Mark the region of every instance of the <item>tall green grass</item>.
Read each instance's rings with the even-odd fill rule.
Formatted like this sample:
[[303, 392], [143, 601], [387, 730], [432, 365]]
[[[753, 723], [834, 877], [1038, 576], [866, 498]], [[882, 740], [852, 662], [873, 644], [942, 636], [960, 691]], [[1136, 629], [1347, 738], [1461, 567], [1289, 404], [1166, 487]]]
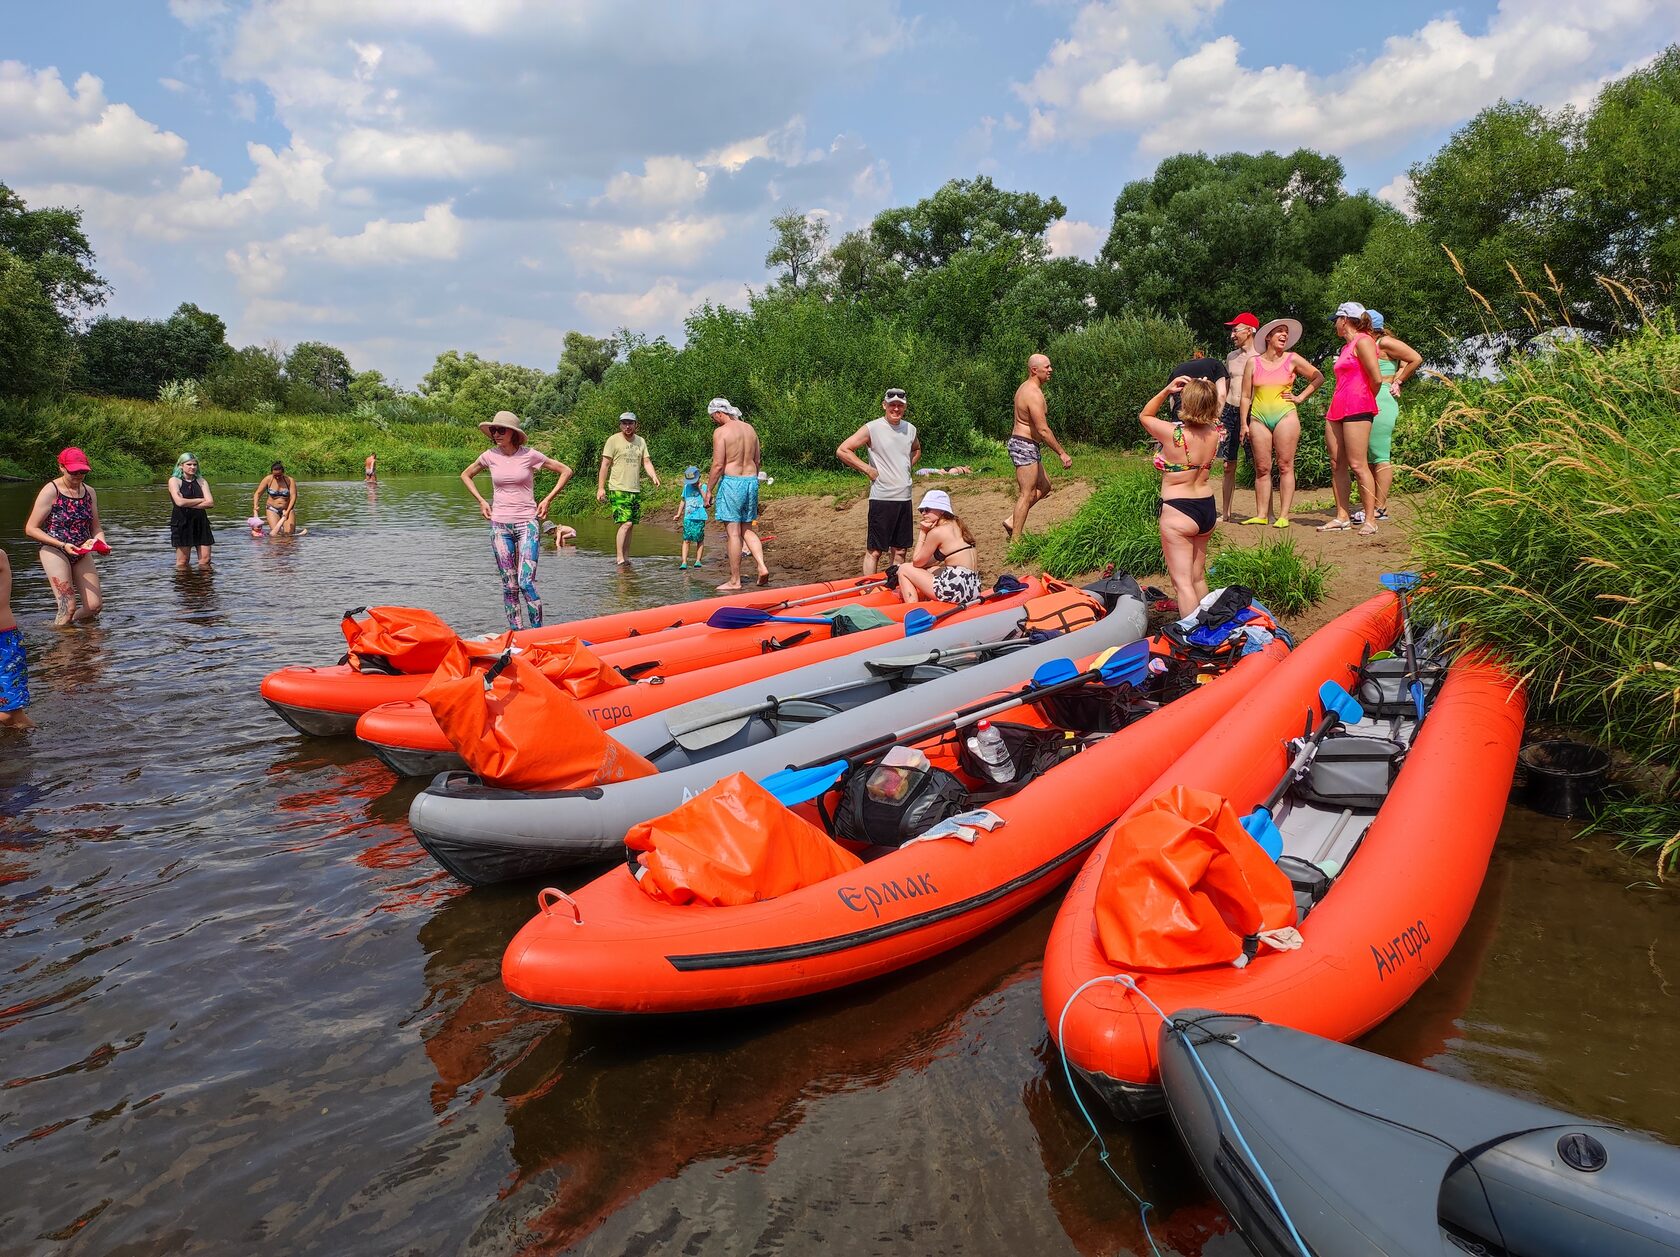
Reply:
[[1165, 570], [1157, 523], [1159, 474], [1145, 464], [1134, 462], [1116, 467], [1108, 481], [1089, 498], [1073, 516], [1044, 533], [1030, 533], [1009, 545], [1007, 560], [1018, 567], [1034, 566], [1062, 579], [1094, 571], [1112, 562], [1118, 570], [1141, 575]]
[[1501, 380], [1466, 382], [1438, 419], [1434, 437], [1446, 452], [1426, 470], [1438, 489], [1414, 536], [1416, 565], [1431, 576], [1419, 611], [1462, 626], [1470, 639], [1499, 651], [1528, 685], [1534, 718], [1583, 731], [1653, 769], [1658, 786], [1652, 807], [1625, 812], [1629, 840], [1675, 858], [1680, 819], [1680, 455], [1680, 338], [1671, 327], [1652, 327], [1607, 349], [1576, 339], [1512, 364]]
[[1208, 580], [1210, 587], [1238, 584], [1253, 589], [1259, 602], [1279, 617], [1299, 616], [1322, 600], [1334, 566], [1322, 558], [1303, 555], [1291, 539], [1285, 537], [1250, 547], [1237, 547], [1221, 550], [1209, 563]]

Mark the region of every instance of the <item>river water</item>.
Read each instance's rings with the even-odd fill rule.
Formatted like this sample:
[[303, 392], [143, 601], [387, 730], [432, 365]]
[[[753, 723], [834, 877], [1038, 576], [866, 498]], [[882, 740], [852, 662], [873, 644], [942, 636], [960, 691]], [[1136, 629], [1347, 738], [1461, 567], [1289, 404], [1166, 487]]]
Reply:
[[[413, 791], [348, 742], [294, 736], [258, 699], [259, 678], [276, 665], [338, 657], [338, 612], [371, 601], [429, 606], [466, 631], [498, 627], [501, 602], [482, 522], [453, 478], [303, 485], [303, 539], [253, 541], [240, 527], [252, 486], [221, 486], [215, 572], [173, 572], [162, 488], [103, 490], [100, 504], [115, 553], [102, 563], [107, 609], [99, 628], [53, 631], [46, 583], [20, 530], [34, 488], [0, 484], [0, 537], [13, 560], [39, 729], [0, 740], [0, 1253], [805, 1253], [1147, 1253], [1135, 1206], [1108, 1177], [1065, 1085], [1039, 1009], [1038, 963], [1054, 904], [931, 965], [841, 995], [733, 1016], [601, 1022], [538, 1014], [512, 1004], [497, 980], [502, 946], [534, 909], [534, 887], [464, 891], [429, 862], [405, 828]], [[1571, 843], [1568, 827], [1513, 806], [1471, 924], [1439, 976], [1366, 1043], [1377, 1051], [1680, 1141], [1680, 895], [1601, 842]], [[718, 579], [716, 550], [701, 581], [675, 571], [675, 536], [663, 522], [638, 529], [634, 571], [616, 571], [609, 525], [585, 520], [576, 552], [544, 555], [538, 577], [551, 620], [702, 594]], [[1168, 1253], [1244, 1252], [1162, 1121], [1131, 1130], [1098, 1116], [1118, 1169], [1152, 1202], [1155, 1239]]]

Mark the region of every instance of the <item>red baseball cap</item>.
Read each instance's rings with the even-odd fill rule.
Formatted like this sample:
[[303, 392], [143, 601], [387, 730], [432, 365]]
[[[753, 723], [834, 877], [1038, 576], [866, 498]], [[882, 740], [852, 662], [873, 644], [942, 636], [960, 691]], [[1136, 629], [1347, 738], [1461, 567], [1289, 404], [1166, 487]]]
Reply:
[[62, 469], [67, 472], [86, 472], [91, 469], [89, 461], [83, 450], [77, 447], [67, 447], [58, 454], [57, 460]]
[[1253, 313], [1245, 311], [1228, 321], [1226, 326], [1233, 326], [1242, 325], [1257, 330], [1260, 325], [1258, 318]]

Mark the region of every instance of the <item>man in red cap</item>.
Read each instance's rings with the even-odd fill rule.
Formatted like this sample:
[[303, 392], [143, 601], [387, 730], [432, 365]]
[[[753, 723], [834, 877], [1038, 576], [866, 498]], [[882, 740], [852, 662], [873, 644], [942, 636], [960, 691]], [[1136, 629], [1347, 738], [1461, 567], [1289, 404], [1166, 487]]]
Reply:
[[1244, 375], [1249, 361], [1257, 353], [1253, 338], [1260, 325], [1257, 316], [1245, 310], [1227, 323], [1234, 348], [1226, 355], [1226, 386], [1221, 416], [1223, 434], [1216, 455], [1223, 463], [1220, 515], [1227, 522], [1235, 519], [1232, 508], [1236, 484], [1238, 458], [1248, 436], [1240, 405]]

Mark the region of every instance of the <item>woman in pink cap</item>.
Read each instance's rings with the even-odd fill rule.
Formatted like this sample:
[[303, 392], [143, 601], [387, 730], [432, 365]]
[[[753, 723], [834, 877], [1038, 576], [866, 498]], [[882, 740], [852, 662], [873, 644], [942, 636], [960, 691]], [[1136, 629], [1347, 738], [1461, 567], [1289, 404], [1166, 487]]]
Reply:
[[102, 611], [102, 600], [95, 555], [110, 553], [99, 517], [95, 492], [85, 481], [91, 465], [81, 448], [68, 447], [57, 456], [61, 474], [40, 490], [25, 526], [26, 535], [40, 544], [40, 561], [53, 590], [57, 606], [55, 627], [92, 620]]

